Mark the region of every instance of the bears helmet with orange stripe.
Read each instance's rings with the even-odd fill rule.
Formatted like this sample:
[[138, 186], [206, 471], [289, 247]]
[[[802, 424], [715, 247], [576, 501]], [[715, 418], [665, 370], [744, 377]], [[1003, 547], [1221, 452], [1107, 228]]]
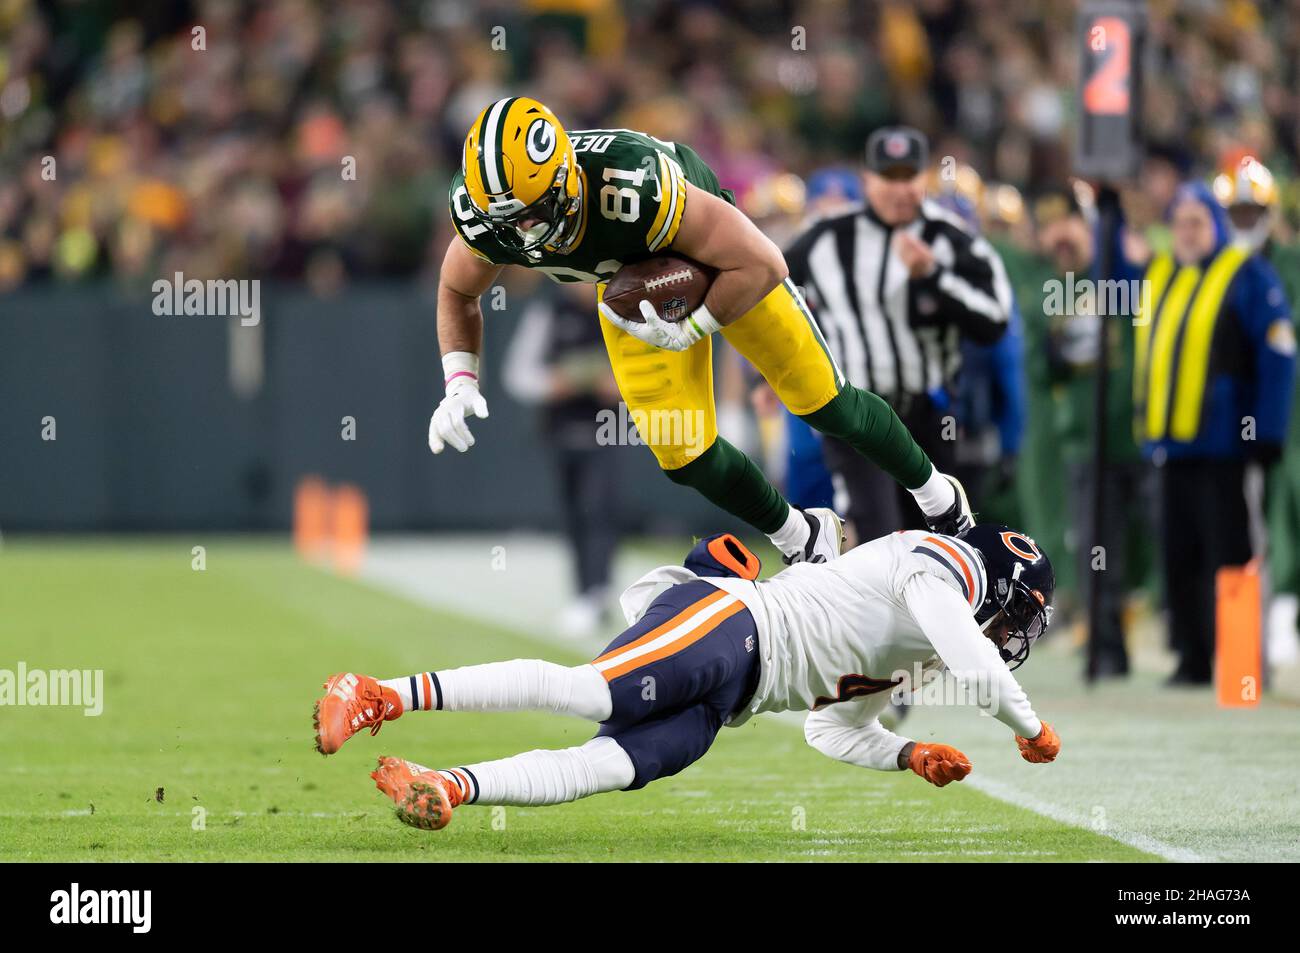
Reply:
[[1050, 560], [1033, 539], [1004, 525], [979, 523], [959, 538], [979, 552], [984, 565], [988, 582], [984, 602], [975, 609], [975, 618], [998, 646], [1002, 657], [1012, 670], [1019, 667], [1028, 656], [1032, 645], [1043, 633], [1051, 622], [1055, 579]]

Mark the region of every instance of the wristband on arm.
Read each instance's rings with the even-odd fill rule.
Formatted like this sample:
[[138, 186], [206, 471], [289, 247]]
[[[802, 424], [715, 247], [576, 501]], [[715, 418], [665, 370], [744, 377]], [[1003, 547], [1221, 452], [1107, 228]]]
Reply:
[[442, 363], [444, 374], [444, 386], [450, 388], [454, 381], [461, 380], [467, 380], [478, 386], [479, 356], [471, 352], [461, 351], [453, 351], [442, 356]]
[[713, 317], [707, 306], [701, 303], [686, 319], [698, 334], [701, 339], [710, 335], [721, 329], [722, 325]]

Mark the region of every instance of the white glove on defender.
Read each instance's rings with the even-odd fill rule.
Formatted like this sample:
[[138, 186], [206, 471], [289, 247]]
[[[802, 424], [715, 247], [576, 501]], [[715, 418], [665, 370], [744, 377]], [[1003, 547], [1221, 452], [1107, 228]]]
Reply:
[[478, 368], [478, 356], [467, 352], [451, 352], [442, 358], [446, 383], [446, 394], [431, 418], [428, 436], [430, 450], [436, 454], [442, 452], [448, 443], [461, 453], [467, 451], [475, 442], [465, 419], [470, 413], [483, 420], [489, 416], [486, 401], [479, 391], [477, 372]]
[[644, 323], [629, 321], [621, 317], [603, 302], [598, 305], [599, 313], [610, 323], [654, 347], [672, 351], [682, 351], [692, 346], [722, 327], [703, 304], [679, 323], [669, 322], [659, 317], [653, 305], [647, 299], [640, 302], [639, 308], [645, 319]]

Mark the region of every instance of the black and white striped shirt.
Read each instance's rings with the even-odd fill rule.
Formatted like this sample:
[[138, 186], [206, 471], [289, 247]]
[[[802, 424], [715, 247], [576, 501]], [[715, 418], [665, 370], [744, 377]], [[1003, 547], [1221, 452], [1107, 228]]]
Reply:
[[[1001, 258], [986, 240], [971, 233], [956, 215], [926, 199], [916, 220], [898, 228], [889, 227], [866, 206], [815, 222], [785, 253], [792, 281], [801, 288], [836, 361], [850, 382], [892, 400], [927, 393], [952, 384], [960, 367], [962, 334], [979, 343], [997, 342], [1007, 328], [1012, 305], [1011, 290]], [[930, 246], [937, 263], [936, 271], [922, 279], [910, 279], [906, 268], [890, 249], [895, 231], [908, 231]]]

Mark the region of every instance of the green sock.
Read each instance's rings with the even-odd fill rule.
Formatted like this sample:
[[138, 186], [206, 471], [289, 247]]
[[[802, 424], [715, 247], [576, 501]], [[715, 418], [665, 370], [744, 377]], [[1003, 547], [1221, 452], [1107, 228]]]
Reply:
[[745, 454], [720, 437], [695, 460], [682, 467], [663, 471], [673, 482], [693, 488], [717, 506], [747, 523], [760, 532], [770, 535], [781, 529], [789, 512], [787, 503], [756, 466]]
[[931, 461], [889, 405], [876, 394], [847, 385], [838, 395], [820, 409], [801, 417], [811, 426], [822, 433], [841, 439], [878, 466], [909, 490], [917, 489], [926, 482], [932, 471]]

